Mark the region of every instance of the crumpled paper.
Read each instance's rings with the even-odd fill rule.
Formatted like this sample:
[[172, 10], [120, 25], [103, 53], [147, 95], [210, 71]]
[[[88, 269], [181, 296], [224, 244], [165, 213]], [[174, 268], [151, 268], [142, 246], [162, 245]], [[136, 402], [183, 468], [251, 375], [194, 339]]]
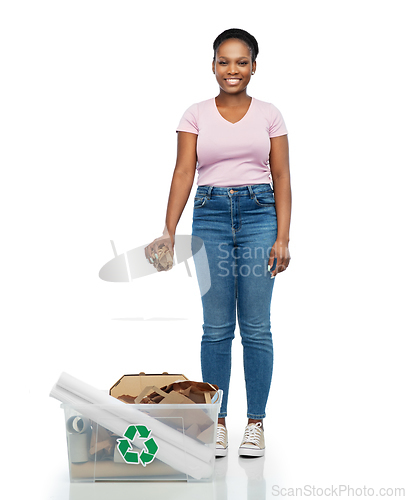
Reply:
[[97, 458], [97, 460], [104, 460], [113, 457], [116, 441], [119, 436], [108, 430], [98, 425], [94, 422], [92, 422], [92, 431], [89, 451], [90, 455]]
[[[204, 404], [211, 401], [211, 399], [218, 390], [219, 389], [217, 385], [202, 382], [188, 381], [179, 381], [163, 387], [158, 392], [151, 390], [138, 402], [141, 404], [158, 404], [165, 399], [166, 400], [165, 395], [173, 392], [177, 392], [186, 398], [184, 402], [189, 402], [199, 404]], [[176, 404], [181, 403], [178, 400]]]
[[167, 271], [173, 268], [173, 253], [168, 246], [164, 242], [158, 246], [157, 258], [155, 255], [152, 256], [153, 262], [149, 261], [158, 271]]

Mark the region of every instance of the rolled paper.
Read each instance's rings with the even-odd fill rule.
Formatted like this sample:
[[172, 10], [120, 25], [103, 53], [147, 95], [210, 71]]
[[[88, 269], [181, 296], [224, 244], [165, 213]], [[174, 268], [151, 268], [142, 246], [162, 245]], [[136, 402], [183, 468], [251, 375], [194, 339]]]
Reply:
[[66, 424], [67, 428], [67, 431], [70, 433], [79, 434], [87, 432], [90, 428], [90, 421], [82, 416], [78, 415], [77, 416], [73, 416], [68, 419]]
[[89, 420], [80, 416], [72, 416], [67, 420], [66, 425], [67, 431], [68, 451], [71, 463], [80, 463], [87, 462], [89, 458], [89, 438], [90, 424]]
[[89, 461], [89, 434], [86, 433], [82, 434], [76, 434], [78, 433], [71, 434], [67, 433], [68, 447], [68, 451], [71, 464], [72, 463], [81, 463]]
[[[138, 423], [146, 425], [152, 431], [155, 441], [159, 448], [156, 457], [176, 470], [197, 479], [207, 478], [212, 475], [212, 468], [210, 464], [186, 452], [184, 445], [184, 441], [191, 438], [168, 427], [152, 418], [145, 415], [140, 412], [131, 412], [129, 421], [126, 418], [125, 411], [120, 415], [114, 414], [110, 411], [115, 404], [104, 404], [90, 401], [81, 397], [74, 393], [56, 384], [51, 391], [50, 396], [70, 406], [88, 418], [114, 433], [123, 436], [125, 432], [130, 424]], [[170, 431], [174, 432], [178, 435], [177, 446], [169, 443], [156, 435], [153, 429], [149, 425], [150, 421], [154, 421]], [[113, 400], [127, 408], [130, 406], [96, 389], [92, 388], [96, 395], [95, 399], [107, 397], [108, 401]], [[136, 447], [142, 449], [144, 445], [144, 440], [135, 437], [132, 441]], [[137, 418], [138, 414], [148, 418], [143, 421], [138, 422]], [[209, 451], [211, 451], [203, 445], [200, 446]], [[72, 382], [78, 379], [70, 380], [68, 375], [68, 379]], [[115, 413], [120, 413], [117, 408]]]

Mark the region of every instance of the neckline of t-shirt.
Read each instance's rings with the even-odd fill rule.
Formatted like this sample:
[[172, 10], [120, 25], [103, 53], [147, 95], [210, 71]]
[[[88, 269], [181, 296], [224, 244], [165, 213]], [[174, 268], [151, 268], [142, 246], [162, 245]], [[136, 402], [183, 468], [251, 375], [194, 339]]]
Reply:
[[254, 99], [255, 98], [251, 96], [251, 100], [250, 105], [247, 111], [243, 117], [238, 121], [234, 123], [229, 121], [222, 116], [218, 109], [216, 104], [215, 97], [213, 98], [212, 99], [215, 109], [215, 110], [220, 118], [231, 125], [236, 125], [242, 122], [250, 112], [251, 109], [253, 105]]

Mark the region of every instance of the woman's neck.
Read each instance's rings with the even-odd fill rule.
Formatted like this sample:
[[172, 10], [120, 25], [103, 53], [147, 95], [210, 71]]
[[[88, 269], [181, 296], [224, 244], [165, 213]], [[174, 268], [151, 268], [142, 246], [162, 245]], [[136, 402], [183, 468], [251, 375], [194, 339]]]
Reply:
[[234, 107], [243, 106], [247, 104], [247, 103], [251, 101], [251, 97], [247, 95], [246, 90], [240, 93], [236, 94], [231, 94], [227, 93], [220, 89], [220, 93], [215, 99], [217, 106], [224, 107]]

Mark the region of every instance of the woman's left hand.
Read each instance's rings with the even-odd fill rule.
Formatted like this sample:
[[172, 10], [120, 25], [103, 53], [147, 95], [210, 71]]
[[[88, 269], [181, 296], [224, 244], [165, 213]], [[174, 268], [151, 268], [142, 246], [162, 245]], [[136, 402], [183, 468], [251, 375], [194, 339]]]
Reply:
[[271, 272], [271, 278], [273, 278], [280, 272], [285, 271], [289, 264], [291, 259], [289, 249], [288, 247], [289, 241], [277, 239], [271, 250], [269, 259], [268, 264], [270, 266], [269, 269], [272, 269], [276, 258], [276, 265], [275, 269]]

